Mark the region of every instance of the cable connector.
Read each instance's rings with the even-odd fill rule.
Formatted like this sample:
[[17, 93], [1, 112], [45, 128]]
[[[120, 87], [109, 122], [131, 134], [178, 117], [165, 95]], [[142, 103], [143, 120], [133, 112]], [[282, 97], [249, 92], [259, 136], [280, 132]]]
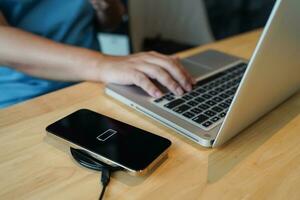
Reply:
[[109, 181], [110, 181], [110, 177], [111, 173], [110, 169], [106, 168], [108, 167], [103, 167], [102, 170], [101, 181], [103, 185], [108, 185]]
[[102, 190], [98, 200], [102, 200], [106, 188], [109, 183], [110, 179], [111, 173], [115, 171], [124, 170], [120, 167], [116, 166], [111, 166], [96, 159], [88, 154], [86, 151], [79, 149], [70, 148], [70, 150], [71, 154], [76, 161], [81, 165], [85, 167], [94, 170], [103, 172], [101, 174], [101, 175]]

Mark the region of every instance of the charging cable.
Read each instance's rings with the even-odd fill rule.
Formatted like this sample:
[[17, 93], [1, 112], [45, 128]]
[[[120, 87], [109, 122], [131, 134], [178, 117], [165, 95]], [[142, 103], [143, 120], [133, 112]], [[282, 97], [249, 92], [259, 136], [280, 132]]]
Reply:
[[102, 162], [89, 155], [86, 151], [80, 149], [76, 149], [71, 147], [70, 150], [71, 154], [76, 161], [81, 165], [89, 169], [97, 171], [101, 171], [101, 177], [102, 189], [101, 193], [99, 197], [99, 200], [102, 200], [107, 186], [109, 184], [111, 173], [115, 171], [124, 170], [120, 167], [116, 166], [112, 166]]

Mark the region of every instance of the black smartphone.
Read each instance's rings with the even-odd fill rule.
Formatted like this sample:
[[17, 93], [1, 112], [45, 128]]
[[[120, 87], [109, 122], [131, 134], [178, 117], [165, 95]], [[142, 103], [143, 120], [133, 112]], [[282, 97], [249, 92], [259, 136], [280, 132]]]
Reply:
[[82, 149], [89, 153], [92, 156], [108, 164], [122, 167], [133, 175], [141, 175], [145, 173], [166, 155], [171, 143], [168, 139], [162, 137], [143, 130], [95, 112], [87, 109], [80, 109], [48, 126], [46, 129], [49, 133], [67, 141], [71, 146]]

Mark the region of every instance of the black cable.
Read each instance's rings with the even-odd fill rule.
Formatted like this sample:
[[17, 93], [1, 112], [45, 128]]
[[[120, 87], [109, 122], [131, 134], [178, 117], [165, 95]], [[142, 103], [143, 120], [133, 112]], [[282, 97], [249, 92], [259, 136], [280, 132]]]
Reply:
[[106, 186], [103, 185], [103, 188], [99, 197], [99, 200], [102, 200], [103, 198], [106, 187]]
[[104, 167], [103, 169], [102, 167], [102, 172], [101, 179], [102, 185], [103, 187], [100, 195], [99, 200], [102, 200], [104, 193], [108, 184], [110, 180], [111, 171], [108, 168]]
[[92, 170], [100, 171], [102, 172], [101, 177], [102, 189], [101, 193], [99, 197], [99, 200], [102, 200], [107, 186], [110, 180], [111, 172], [122, 170], [122, 168], [117, 166], [112, 166], [102, 162], [89, 155], [86, 151], [79, 149], [75, 149], [71, 147], [70, 150], [71, 154], [76, 161], [81, 165]]

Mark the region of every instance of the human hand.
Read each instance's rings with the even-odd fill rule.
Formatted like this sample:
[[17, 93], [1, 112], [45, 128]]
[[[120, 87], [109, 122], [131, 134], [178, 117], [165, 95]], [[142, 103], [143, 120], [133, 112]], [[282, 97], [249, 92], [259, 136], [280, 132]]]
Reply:
[[106, 83], [114, 83], [124, 85], [130, 85], [134, 84], [140, 87], [144, 90], [150, 95], [157, 98], [162, 96], [162, 92], [158, 88], [151, 80], [152, 79], [156, 80], [166, 87], [172, 92], [177, 95], [181, 95], [186, 91], [190, 91], [192, 88], [192, 84], [196, 82], [187, 71], [183, 67], [176, 56], [168, 56], [153, 52], [142, 53], [139, 53], [128, 56], [121, 57], [109, 56], [105, 56], [104, 61], [99, 62], [99, 66], [101, 66], [101, 71], [99, 76], [100, 80]]

